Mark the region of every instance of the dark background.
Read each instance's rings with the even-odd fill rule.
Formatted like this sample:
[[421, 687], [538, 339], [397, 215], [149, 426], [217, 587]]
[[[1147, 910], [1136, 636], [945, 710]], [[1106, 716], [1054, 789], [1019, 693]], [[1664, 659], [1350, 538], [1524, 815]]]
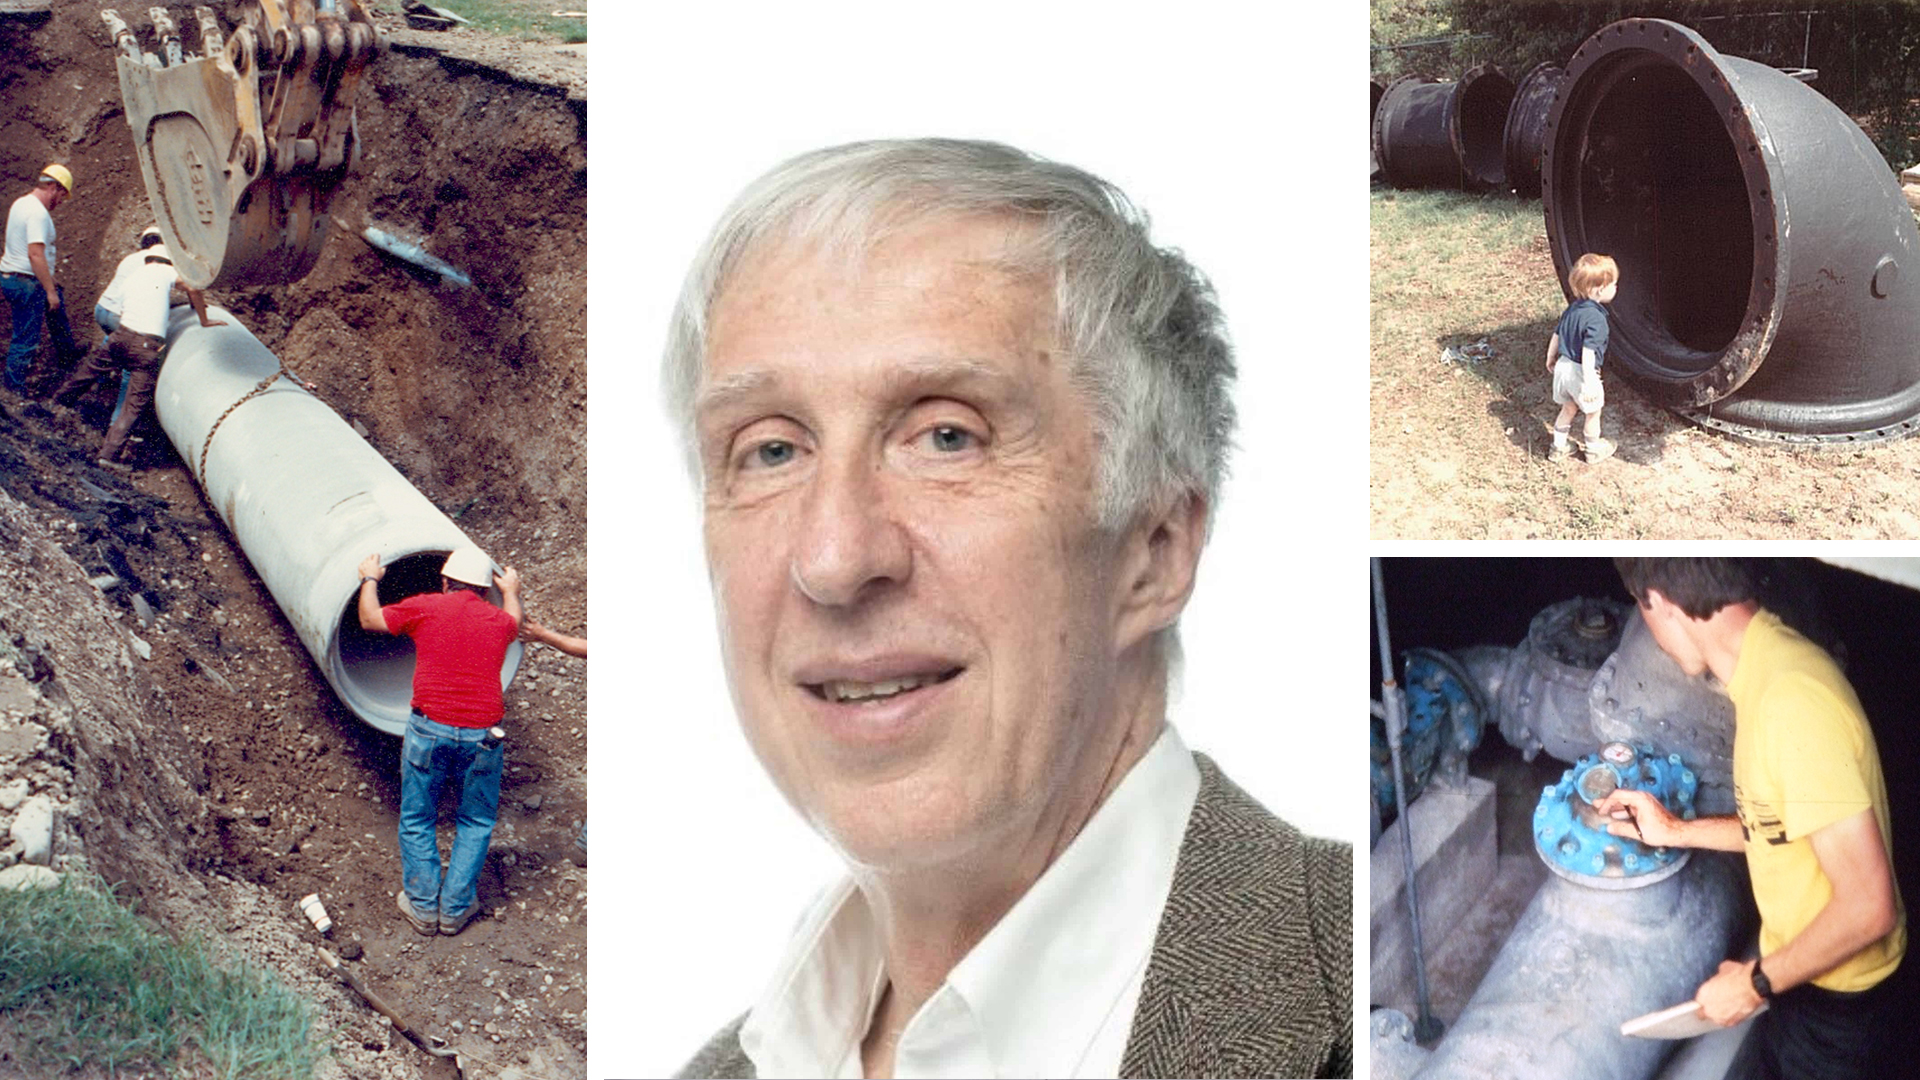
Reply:
[[[1892, 1029], [1903, 1062], [1920, 1049], [1920, 1033], [1906, 1015], [1920, 1015], [1920, 926], [1916, 925], [1916, 903], [1920, 903], [1920, 722], [1920, 592], [1809, 559], [1773, 560], [1775, 597], [1768, 601], [1786, 620], [1825, 645], [1841, 660], [1867, 714], [1879, 749], [1889, 799], [1896, 875], [1908, 916], [1909, 954], [1889, 986], [1897, 1006]], [[1604, 597], [1631, 602], [1608, 558], [1415, 558], [1382, 560], [1391, 644], [1397, 655], [1414, 646], [1454, 649], [1476, 644], [1516, 645], [1525, 637], [1531, 618], [1544, 606], [1577, 596]], [[1378, 646], [1371, 611], [1368, 624], [1372, 695], [1378, 698], [1380, 677]], [[1486, 737], [1499, 742], [1496, 730]]]

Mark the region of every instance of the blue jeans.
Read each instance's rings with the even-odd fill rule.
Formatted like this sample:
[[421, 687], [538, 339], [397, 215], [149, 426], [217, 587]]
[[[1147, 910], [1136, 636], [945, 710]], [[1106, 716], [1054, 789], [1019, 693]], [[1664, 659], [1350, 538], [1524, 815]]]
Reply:
[[4, 293], [11, 310], [11, 336], [5, 364], [6, 386], [16, 391], [24, 390], [26, 377], [37, 355], [46, 311], [46, 293], [37, 279], [0, 273], [0, 293]]
[[[417, 913], [438, 912], [443, 922], [464, 916], [477, 902], [476, 887], [496, 820], [504, 755], [504, 744], [482, 745], [489, 740], [487, 730], [456, 727], [435, 722], [416, 712], [411, 716], [404, 737], [401, 770], [401, 808], [398, 829], [405, 892]], [[435, 837], [438, 796], [447, 778], [455, 777], [460, 786], [455, 835], [443, 878]]]

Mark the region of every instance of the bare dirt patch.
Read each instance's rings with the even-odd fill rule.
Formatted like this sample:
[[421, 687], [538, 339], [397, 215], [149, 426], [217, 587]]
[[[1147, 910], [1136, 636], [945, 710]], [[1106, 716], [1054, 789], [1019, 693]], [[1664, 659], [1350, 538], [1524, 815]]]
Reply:
[[[1841, 450], [1802, 449], [1746, 443], [1702, 429], [1643, 399], [1622, 376], [1606, 379], [1605, 434], [1620, 447], [1614, 458], [1597, 464], [1548, 462], [1553, 407], [1544, 351], [1564, 302], [1555, 278], [1537, 200], [1378, 190], [1372, 196], [1370, 519], [1375, 538], [1887, 538], [1920, 536], [1920, 440]], [[1444, 349], [1484, 340], [1494, 348], [1492, 358], [1476, 363], [1444, 363]]]
[[[459, 937], [417, 937], [395, 911], [398, 740], [370, 729], [341, 707], [157, 428], [147, 428], [132, 480], [87, 465], [107, 402], [82, 407], [87, 426], [13, 397], [0, 402], [0, 484], [15, 503], [0, 525], [45, 540], [42, 565], [0, 576], [0, 637], [50, 665], [36, 687], [84, 685], [97, 724], [41, 739], [27, 755], [0, 756], [0, 786], [19, 778], [65, 807], [60, 851], [84, 857], [167, 927], [208, 933], [248, 960], [269, 965], [315, 1002], [334, 1057], [323, 1076], [451, 1077], [452, 1064], [427, 1057], [319, 970], [316, 933], [294, 909], [298, 897], [318, 891], [335, 919], [334, 947], [357, 953], [361, 977], [421, 1029], [464, 1049], [467, 1077], [584, 1077], [587, 872], [568, 857], [586, 806], [585, 664], [534, 646], [508, 696], [509, 757], [494, 848], [479, 886], [484, 915]], [[359, 95], [363, 160], [332, 212], [355, 229], [371, 221], [410, 232], [475, 280], [473, 289], [451, 291], [346, 235], [335, 236], [312, 275], [294, 286], [213, 294], [486, 549], [524, 574], [529, 612], [559, 630], [586, 632], [585, 320], [586, 296], [584, 54], [529, 44], [400, 32]], [[93, 5], [57, 5], [51, 18], [0, 21], [0, 176], [19, 189], [46, 159], [72, 163], [78, 196], [59, 211], [60, 277], [81, 330], [100, 287], [149, 216], [104, 32]], [[107, 630], [63, 639], [63, 621], [83, 617]]]

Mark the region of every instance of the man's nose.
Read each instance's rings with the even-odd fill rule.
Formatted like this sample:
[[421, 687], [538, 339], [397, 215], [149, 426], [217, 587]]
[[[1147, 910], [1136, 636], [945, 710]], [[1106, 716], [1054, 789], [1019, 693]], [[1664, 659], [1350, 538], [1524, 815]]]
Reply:
[[819, 605], [839, 607], [855, 605], [890, 583], [904, 583], [911, 571], [912, 554], [906, 533], [892, 515], [894, 508], [880, 467], [868, 459], [851, 457], [837, 462], [823, 462], [812, 478], [792, 546], [791, 577], [801, 593]]

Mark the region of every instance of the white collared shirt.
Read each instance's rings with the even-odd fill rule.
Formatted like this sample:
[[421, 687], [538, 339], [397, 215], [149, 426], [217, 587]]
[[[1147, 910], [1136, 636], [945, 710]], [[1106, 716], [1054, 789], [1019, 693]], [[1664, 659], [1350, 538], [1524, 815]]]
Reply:
[[[907, 1024], [895, 1049], [895, 1077], [1113, 1077], [1119, 1070], [1184, 833], [1199, 787], [1199, 771], [1183, 742], [1169, 725], [1054, 863], [961, 962]], [[762, 1077], [862, 1077], [861, 1042], [886, 983], [883, 951], [869, 906], [850, 878], [825, 891], [804, 916], [776, 973], [740, 1028], [741, 1046]]]

